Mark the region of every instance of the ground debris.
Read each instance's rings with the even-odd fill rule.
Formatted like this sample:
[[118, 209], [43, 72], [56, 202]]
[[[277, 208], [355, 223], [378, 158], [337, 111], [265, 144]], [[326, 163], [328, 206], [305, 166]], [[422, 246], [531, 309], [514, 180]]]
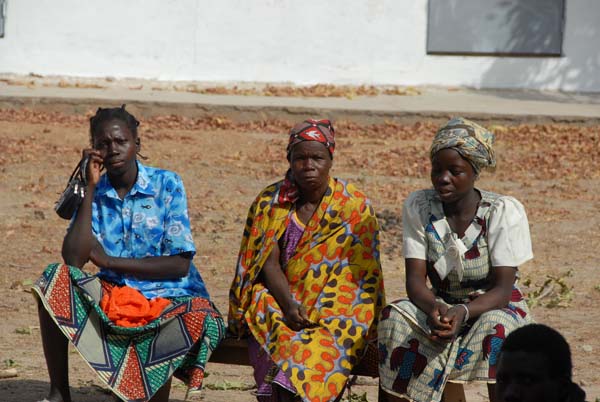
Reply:
[[0, 370], [0, 379], [3, 379], [17, 377], [19, 376], [19, 374], [16, 368], [10, 368], [6, 369]]

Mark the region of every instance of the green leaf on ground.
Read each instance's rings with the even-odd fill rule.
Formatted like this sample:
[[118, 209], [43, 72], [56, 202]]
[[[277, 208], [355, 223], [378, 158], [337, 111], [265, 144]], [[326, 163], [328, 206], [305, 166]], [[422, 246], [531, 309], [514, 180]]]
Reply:
[[342, 402], [368, 402], [367, 394], [365, 392], [361, 395], [353, 393], [348, 395], [342, 399]]
[[[567, 283], [567, 278], [572, 277], [572, 269], [558, 276], [546, 275], [545, 281], [540, 285], [532, 285], [536, 287], [534, 290], [530, 291], [527, 297], [527, 303], [530, 308], [532, 308], [538, 305], [549, 308], [568, 307], [574, 296], [573, 289], [574, 288]], [[524, 285], [528, 287], [532, 286], [531, 279], [524, 280]]]
[[15, 331], [18, 335], [19, 334], [31, 335], [31, 329], [27, 327], [19, 327], [21, 328], [16, 328]]
[[254, 389], [255, 385], [237, 381], [232, 381], [224, 380], [213, 383], [209, 383], [203, 385], [205, 387], [212, 390], [237, 390], [244, 391]]

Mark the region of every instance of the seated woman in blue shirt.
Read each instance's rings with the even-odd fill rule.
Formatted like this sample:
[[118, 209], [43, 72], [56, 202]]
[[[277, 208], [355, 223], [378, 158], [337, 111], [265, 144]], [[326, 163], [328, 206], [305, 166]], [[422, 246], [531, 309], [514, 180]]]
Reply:
[[[147, 401], [168, 401], [172, 374], [181, 379], [192, 388], [199, 389], [202, 384], [205, 364], [224, 334], [224, 324], [220, 314], [210, 301], [202, 279], [192, 261], [195, 250], [190, 228], [185, 191], [180, 177], [172, 172], [142, 165], [136, 157], [141, 147], [137, 132], [138, 121], [122, 107], [101, 109], [89, 120], [92, 148], [82, 151], [88, 158], [86, 195], [64, 238], [62, 252], [65, 264], [51, 264], [33, 287], [38, 300], [42, 340], [51, 382], [48, 401], [71, 401], [68, 380], [67, 340], [71, 341], [82, 356], [117, 397], [124, 400]], [[110, 321], [108, 309], [137, 309], [136, 313], [149, 310], [143, 302], [115, 297], [126, 285], [145, 302], [153, 303], [160, 297], [167, 306], [155, 316], [131, 326]], [[97, 275], [85, 274], [81, 269], [89, 260], [101, 269]]]

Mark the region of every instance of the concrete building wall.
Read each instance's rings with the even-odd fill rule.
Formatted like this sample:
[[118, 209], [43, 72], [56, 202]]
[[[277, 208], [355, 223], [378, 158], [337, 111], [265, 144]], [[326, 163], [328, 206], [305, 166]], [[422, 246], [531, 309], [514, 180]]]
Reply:
[[87, 77], [129, 77], [166, 80], [194, 80], [208, 82], [261, 82], [307, 84], [321, 83], [466, 86], [493, 88], [521, 88], [600, 92], [600, 0], [567, 0], [563, 57], [545, 57], [435, 56], [426, 54], [427, 8], [426, 0], [174, 0], [115, 0], [91, 1], [69, 0], [8, 0], [5, 36], [0, 39], [0, 73], [82, 76]]

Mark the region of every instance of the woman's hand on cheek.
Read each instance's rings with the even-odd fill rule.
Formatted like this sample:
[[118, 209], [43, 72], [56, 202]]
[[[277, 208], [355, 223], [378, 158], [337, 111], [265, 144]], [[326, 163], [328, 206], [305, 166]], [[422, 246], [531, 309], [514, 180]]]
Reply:
[[83, 152], [83, 157], [88, 159], [87, 167], [85, 173], [87, 182], [89, 186], [95, 187], [99, 180], [100, 179], [103, 161], [100, 151], [93, 149], [85, 149]]

